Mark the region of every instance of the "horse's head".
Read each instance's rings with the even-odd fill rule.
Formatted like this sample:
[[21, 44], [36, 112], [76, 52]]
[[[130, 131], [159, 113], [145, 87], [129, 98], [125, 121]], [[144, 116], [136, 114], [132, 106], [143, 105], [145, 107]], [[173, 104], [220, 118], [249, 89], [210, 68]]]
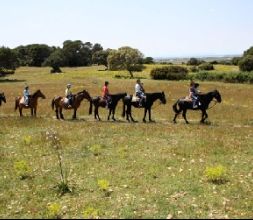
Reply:
[[218, 90], [216, 90], [213, 92], [214, 98], [218, 101], [216, 102], [221, 103], [222, 101], [221, 95], [220, 94]]
[[35, 97], [39, 98], [46, 99], [46, 96], [40, 91], [42, 90], [38, 90], [34, 93], [33, 97], [35, 98]]
[[83, 92], [77, 93], [79, 94], [83, 97], [81, 98], [84, 98], [90, 101], [92, 101], [92, 99], [89, 93], [85, 90], [81, 91]]
[[165, 94], [166, 93], [162, 92], [160, 98], [159, 98], [162, 103], [162, 104], [166, 104], [166, 99]]
[[5, 103], [6, 103], [6, 99], [4, 93], [1, 93], [0, 95], [0, 99]]

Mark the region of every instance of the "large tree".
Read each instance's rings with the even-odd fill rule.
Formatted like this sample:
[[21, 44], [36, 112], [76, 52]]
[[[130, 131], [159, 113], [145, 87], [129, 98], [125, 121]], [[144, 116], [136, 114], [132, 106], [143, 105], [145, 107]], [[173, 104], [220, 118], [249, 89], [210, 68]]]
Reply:
[[58, 48], [46, 59], [46, 60], [43, 64], [43, 66], [51, 66], [52, 68], [51, 73], [58, 73], [62, 72], [60, 68], [65, 65], [65, 59], [62, 49]]
[[43, 63], [50, 55], [54, 50], [55, 49], [48, 46], [49, 45], [41, 44], [32, 44], [30, 45], [24, 46], [20, 46], [14, 49], [16, 51], [20, 65], [24, 66], [25, 65], [32, 66], [41, 67]]
[[108, 65], [110, 70], [127, 70], [130, 74], [131, 78], [133, 78], [133, 72], [140, 71], [141, 71], [145, 68], [144, 67], [142, 63], [144, 56], [138, 49], [136, 49], [129, 47], [122, 47], [117, 50], [111, 50], [108, 57]]
[[3, 75], [14, 73], [14, 71], [18, 65], [18, 62], [17, 57], [15, 52], [9, 48], [5, 47], [1, 47], [0, 50], [0, 76], [5, 76]]
[[91, 65], [92, 57], [92, 51], [91, 53], [92, 48], [92, 44], [89, 42], [83, 43], [81, 40], [73, 41], [68, 40], [63, 43], [63, 53], [66, 59], [66, 61], [65, 65], [68, 66], [72, 67], [79, 66], [86, 66]]
[[109, 50], [104, 50], [98, 51], [94, 53], [93, 52], [92, 59], [92, 63], [95, 64], [100, 65], [104, 65], [107, 69], [108, 67], [108, 63], [107, 58], [108, 60], [109, 52], [111, 50], [107, 49]]

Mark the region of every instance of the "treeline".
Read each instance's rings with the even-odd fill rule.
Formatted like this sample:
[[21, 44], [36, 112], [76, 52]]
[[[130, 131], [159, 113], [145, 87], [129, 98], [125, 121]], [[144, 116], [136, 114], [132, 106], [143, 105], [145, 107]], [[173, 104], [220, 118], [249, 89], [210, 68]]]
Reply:
[[252, 47], [245, 51], [242, 57], [236, 57], [231, 60], [231, 64], [225, 64], [228, 65], [239, 65], [240, 71], [231, 73], [214, 71], [215, 69], [214, 64], [221, 64], [217, 62], [206, 62], [202, 60], [195, 58], [190, 58], [186, 66], [180, 66], [174, 65], [166, 66], [155, 68], [151, 71], [151, 79], [168, 80], [187, 80], [192, 79], [204, 81], [219, 81], [233, 83], [253, 83], [253, 47]]
[[122, 47], [117, 50], [109, 49], [104, 49], [101, 44], [97, 43], [93, 44], [89, 42], [84, 43], [79, 40], [74, 41], [68, 40], [63, 43], [63, 47], [51, 47], [45, 44], [33, 44], [24, 46], [20, 46], [13, 49], [5, 47], [0, 47], [0, 74], [2, 71], [2, 74], [12, 72], [19, 66], [32, 66], [34, 67], [51, 66], [52, 68], [51, 72], [61, 72], [61, 67], [73, 67], [97, 65], [104, 65], [107, 69], [116, 70], [122, 70], [120, 69], [128, 70], [131, 75], [135, 71], [140, 71], [144, 68], [143, 64], [149, 64], [154, 62], [152, 57], [146, 57], [137, 49], [129, 47]]

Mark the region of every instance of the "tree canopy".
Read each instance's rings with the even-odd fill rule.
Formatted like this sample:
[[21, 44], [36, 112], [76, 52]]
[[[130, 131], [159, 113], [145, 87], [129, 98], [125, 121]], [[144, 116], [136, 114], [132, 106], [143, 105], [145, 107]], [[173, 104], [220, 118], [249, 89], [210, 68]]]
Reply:
[[110, 70], [127, 70], [130, 74], [130, 75], [133, 79], [133, 72], [137, 71], [141, 71], [145, 68], [144, 67], [142, 63], [144, 56], [138, 49], [136, 49], [129, 47], [122, 47], [117, 50], [111, 50], [108, 57], [108, 65]]

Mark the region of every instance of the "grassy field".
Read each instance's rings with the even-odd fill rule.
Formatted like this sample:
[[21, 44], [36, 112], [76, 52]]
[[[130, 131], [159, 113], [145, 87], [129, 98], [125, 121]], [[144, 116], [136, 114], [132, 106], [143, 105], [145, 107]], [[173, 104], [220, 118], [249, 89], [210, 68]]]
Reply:
[[[107, 110], [100, 108], [101, 122], [95, 121], [93, 116], [88, 115], [88, 102], [84, 101], [78, 112], [78, 120], [71, 121], [72, 112], [64, 112], [66, 121], [57, 121], [50, 105], [54, 95], [63, 95], [66, 83], [72, 82], [74, 93], [86, 89], [92, 96], [101, 95], [101, 88], [105, 80], [109, 80], [111, 93], [125, 92], [132, 94], [135, 83], [135, 79], [121, 79], [114, 76], [127, 76], [126, 72], [107, 72], [101, 67], [79, 68], [65, 68], [63, 74], [49, 75], [49, 68], [21, 68], [13, 75], [0, 81], [0, 90], [5, 92], [8, 102], [0, 107], [0, 159], [1, 163], [0, 190], [0, 218], [164, 218], [253, 218], [253, 104], [252, 100], [253, 86], [245, 84], [201, 83], [200, 89], [205, 92], [218, 88], [222, 96], [223, 102], [209, 110], [209, 125], [199, 125], [200, 113], [190, 111], [187, 116], [191, 124], [187, 126], [180, 116], [179, 124], [172, 124], [173, 115], [172, 106], [177, 99], [187, 94], [189, 81], [154, 81], [149, 78], [150, 65], [144, 72], [135, 75], [142, 78], [147, 91], [151, 92], [164, 91], [167, 99], [167, 105], [155, 104], [153, 114], [154, 123], [141, 123], [143, 111], [134, 109], [133, 114], [140, 123], [127, 123], [121, 116], [123, 104], [119, 104], [116, 115], [118, 122], [106, 122]], [[25, 83], [29, 84], [31, 93], [40, 88], [47, 98], [39, 101], [38, 118], [30, 118], [30, 111], [24, 111], [25, 117], [19, 119], [18, 112], [14, 112], [14, 97], [21, 95]], [[57, 152], [61, 152], [63, 168], [67, 174], [69, 187], [72, 192], [60, 196], [56, 186], [61, 182], [58, 156]], [[54, 131], [59, 140], [52, 146], [50, 134]], [[54, 147], [58, 144], [62, 147], [57, 151]], [[219, 67], [224, 71], [224, 67]]]

